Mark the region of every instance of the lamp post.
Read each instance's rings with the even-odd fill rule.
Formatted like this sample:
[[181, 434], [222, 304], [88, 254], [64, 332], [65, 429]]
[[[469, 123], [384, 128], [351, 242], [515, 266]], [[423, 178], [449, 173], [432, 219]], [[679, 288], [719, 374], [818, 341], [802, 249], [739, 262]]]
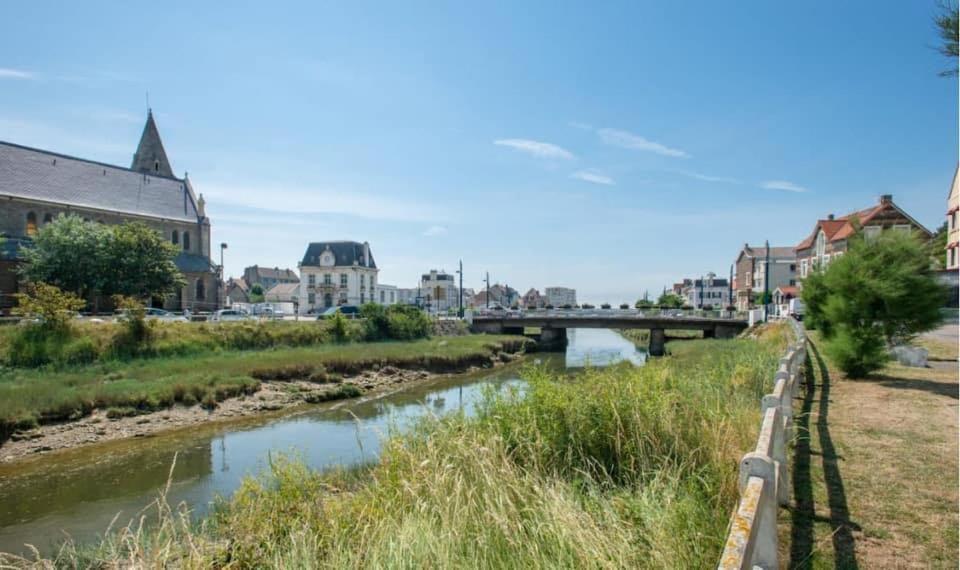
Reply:
[[764, 281], [764, 295], [763, 299], [764, 305], [764, 322], [768, 322], [769, 298], [769, 275], [770, 271], [769, 267], [770, 261], [770, 250], [769, 241], [765, 240], [765, 248]]
[[225, 293], [224, 274], [225, 276], [224, 267], [224, 251], [228, 246], [226, 242], [220, 242], [220, 255], [219, 278], [219, 283], [218, 288], [219, 292], [218, 299], [218, 306], [223, 304]]

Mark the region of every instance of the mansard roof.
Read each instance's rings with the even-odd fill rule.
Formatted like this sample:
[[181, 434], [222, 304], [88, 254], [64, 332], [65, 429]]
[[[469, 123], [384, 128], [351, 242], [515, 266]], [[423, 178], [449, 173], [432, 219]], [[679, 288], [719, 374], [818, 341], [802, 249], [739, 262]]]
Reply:
[[[319, 260], [322, 253], [328, 249], [333, 253], [335, 260], [335, 266], [364, 266], [364, 244], [353, 241], [329, 241], [327, 242], [314, 242], [310, 243], [301, 262], [301, 266], [319, 266]], [[369, 257], [369, 263], [366, 267], [377, 268], [371, 251]]]
[[0, 140], [0, 195], [61, 205], [67, 205], [118, 213], [197, 223], [201, 218], [186, 179], [137, 172], [133, 170], [6, 142]]
[[148, 115], [137, 150], [131, 164], [131, 170], [155, 174], [170, 177], [174, 176], [173, 171], [160, 138], [159, 132], [152, 114], [152, 110], [148, 110]]

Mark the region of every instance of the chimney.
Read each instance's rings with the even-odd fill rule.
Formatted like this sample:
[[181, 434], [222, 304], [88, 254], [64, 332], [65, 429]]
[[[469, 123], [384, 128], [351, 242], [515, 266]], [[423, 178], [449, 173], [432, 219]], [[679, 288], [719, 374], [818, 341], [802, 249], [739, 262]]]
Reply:
[[833, 213], [829, 214], [827, 219], [830, 220], [834, 220], [835, 217]]
[[891, 203], [892, 203], [892, 195], [890, 194], [885, 194], [880, 196], [880, 204], [883, 205], [887, 205]]
[[365, 241], [363, 244], [363, 263], [365, 267], [369, 267], [370, 265], [369, 259], [370, 257], [369, 242]]

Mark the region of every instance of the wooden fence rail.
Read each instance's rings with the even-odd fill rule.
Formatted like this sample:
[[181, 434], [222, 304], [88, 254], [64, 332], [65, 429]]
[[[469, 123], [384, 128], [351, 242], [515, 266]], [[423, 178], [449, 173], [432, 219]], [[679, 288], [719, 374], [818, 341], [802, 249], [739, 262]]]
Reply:
[[792, 339], [774, 377], [774, 390], [762, 398], [761, 407], [763, 418], [755, 450], [741, 458], [739, 473], [740, 501], [732, 518], [729, 532], [718, 568], [722, 570], [763, 568], [768, 569], [778, 568], [777, 514], [779, 505], [789, 505], [791, 488], [787, 457], [787, 449], [793, 434], [793, 400], [799, 387], [800, 376], [806, 357], [806, 338], [802, 325], [795, 320], [789, 319]]

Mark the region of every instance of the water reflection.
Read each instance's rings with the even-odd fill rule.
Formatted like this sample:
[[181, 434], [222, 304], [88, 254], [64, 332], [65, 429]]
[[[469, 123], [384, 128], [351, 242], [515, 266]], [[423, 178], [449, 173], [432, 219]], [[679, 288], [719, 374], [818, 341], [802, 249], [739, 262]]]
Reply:
[[[185, 500], [199, 515], [206, 511], [217, 495], [227, 495], [237, 488], [244, 476], [262, 471], [271, 453], [294, 451], [315, 469], [357, 465], [377, 459], [382, 439], [392, 429], [401, 429], [425, 414], [441, 415], [458, 410], [470, 414], [485, 389], [521, 385], [519, 363], [492, 371], [446, 378], [414, 386], [377, 399], [320, 406], [281, 418], [248, 420], [235, 424], [201, 427], [156, 437], [116, 442], [58, 454], [42, 460], [0, 468], [0, 551], [25, 553], [24, 543], [31, 543], [45, 551], [63, 539], [66, 532], [78, 540], [88, 540], [103, 532], [119, 512], [118, 524], [126, 524], [153, 501], [167, 480], [175, 453], [177, 457], [168, 500], [174, 504]], [[565, 355], [536, 355], [545, 364], [559, 368], [576, 368], [627, 359], [642, 364], [644, 355], [616, 333], [602, 330], [570, 330], [570, 345]]]

